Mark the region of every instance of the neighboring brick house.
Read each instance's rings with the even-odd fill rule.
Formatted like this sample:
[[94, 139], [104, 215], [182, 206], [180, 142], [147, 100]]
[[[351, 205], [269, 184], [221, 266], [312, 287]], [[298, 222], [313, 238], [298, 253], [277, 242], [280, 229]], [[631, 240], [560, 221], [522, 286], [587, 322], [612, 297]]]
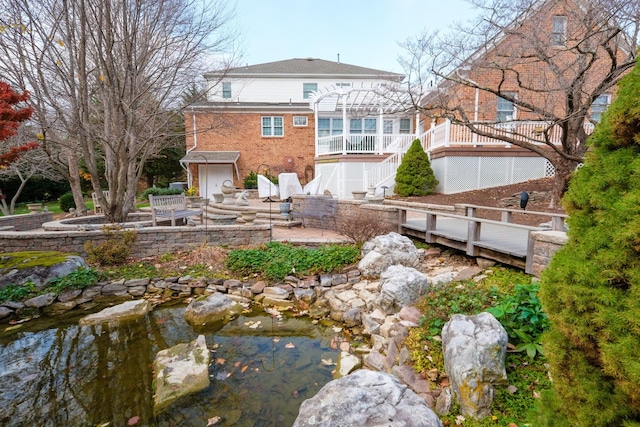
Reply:
[[[401, 82], [403, 75], [341, 63], [311, 58], [287, 60], [230, 69], [222, 73], [211, 72], [204, 75], [208, 85], [207, 101], [188, 108], [185, 113], [187, 155], [180, 161], [188, 168], [190, 185], [198, 185], [202, 195], [220, 193], [220, 188], [226, 180], [241, 188], [245, 178], [251, 172], [267, 173], [274, 175], [283, 172], [295, 172], [303, 184], [315, 178], [317, 158], [316, 135], [333, 135], [342, 130], [343, 113], [333, 105], [330, 112], [316, 114], [312, 107], [315, 94], [336, 90], [357, 92], [362, 88], [374, 88], [384, 83], [391, 84]], [[373, 120], [364, 118], [359, 110], [360, 133], [382, 130], [382, 124], [375, 123], [378, 117], [377, 110]], [[349, 119], [351, 131], [358, 132], [356, 119]], [[327, 184], [322, 188], [329, 188], [332, 193], [337, 194], [338, 187]], [[400, 118], [394, 118], [394, 123], [384, 125], [400, 127]], [[363, 189], [361, 182], [356, 189]], [[408, 126], [405, 120], [401, 125]]]
[[[545, 138], [557, 146], [564, 145], [579, 158], [587, 148], [582, 142], [563, 141], [562, 125], [584, 133], [583, 141], [612, 100], [614, 86], [603, 90], [599, 87], [613, 66], [622, 64], [634, 57], [634, 47], [614, 28], [601, 31], [598, 23], [608, 11], [597, 10], [586, 0], [541, 0], [536, 2], [514, 22], [488, 41], [456, 69], [445, 76], [438, 86], [426, 99], [438, 108], [442, 116], [449, 114], [451, 119], [424, 119], [423, 145], [430, 154], [434, 171], [440, 182], [439, 191], [450, 193], [513, 183], [553, 175], [556, 171], [552, 163], [533, 151], [488, 136], [497, 134], [533, 145], [546, 152], [552, 151], [544, 142]], [[463, 114], [467, 117], [461, 121], [475, 122], [480, 132], [473, 132], [468, 128], [454, 121]], [[594, 51], [592, 59], [583, 52]], [[583, 53], [576, 54], [578, 44]], [[579, 114], [581, 107], [586, 116]]]

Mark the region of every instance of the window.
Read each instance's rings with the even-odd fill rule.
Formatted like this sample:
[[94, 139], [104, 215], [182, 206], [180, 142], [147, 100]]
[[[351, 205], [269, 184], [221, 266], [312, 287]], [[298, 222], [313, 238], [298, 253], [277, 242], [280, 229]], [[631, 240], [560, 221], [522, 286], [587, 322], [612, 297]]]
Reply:
[[591, 106], [591, 119], [596, 122], [600, 122], [602, 117], [602, 113], [606, 110], [610, 103], [611, 98], [609, 94], [605, 94], [598, 96]]
[[223, 82], [222, 85], [222, 97], [225, 99], [229, 99], [232, 97], [231, 84], [230, 82]]
[[277, 136], [283, 136], [283, 116], [262, 116], [262, 137]]
[[383, 133], [386, 134], [393, 134], [393, 120], [385, 119], [383, 122]]
[[307, 126], [307, 116], [293, 116], [293, 125], [296, 127], [302, 127]]
[[318, 137], [324, 137], [332, 135], [341, 134], [343, 130], [343, 120], [340, 118], [318, 118]]
[[400, 120], [400, 128], [399, 130], [400, 134], [410, 134], [411, 132], [411, 119], [405, 118], [401, 119]]
[[312, 92], [317, 91], [317, 83], [303, 83], [303, 99], [310, 99]]
[[362, 133], [362, 119], [350, 119], [350, 133], [354, 134], [358, 134]]
[[552, 25], [551, 44], [553, 46], [566, 46], [567, 30], [567, 20], [566, 16], [554, 16]]
[[[510, 101], [501, 97], [498, 97], [497, 104], [497, 121], [500, 122], [515, 120], [516, 116], [516, 112], [515, 105]], [[513, 92], [505, 92], [504, 94], [511, 97], [516, 98], [517, 93]]]

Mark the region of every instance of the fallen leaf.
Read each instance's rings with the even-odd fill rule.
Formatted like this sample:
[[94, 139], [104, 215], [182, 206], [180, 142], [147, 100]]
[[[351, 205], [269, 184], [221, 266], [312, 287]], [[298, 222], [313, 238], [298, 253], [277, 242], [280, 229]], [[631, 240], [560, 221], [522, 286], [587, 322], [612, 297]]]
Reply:
[[321, 359], [321, 361], [322, 365], [327, 366], [332, 366], [337, 364], [330, 358], [328, 359]]
[[247, 370], [248, 366], [249, 365], [246, 365], [242, 367], [241, 372], [242, 373], [243, 373]]
[[131, 417], [128, 421], [128, 425], [130, 426], [134, 425], [138, 423], [140, 419], [140, 416], [133, 416], [135, 417]]
[[273, 340], [274, 343], [278, 343], [280, 340], [280, 338], [278, 337], [274, 337]]
[[285, 348], [290, 349], [295, 348], [295, 345], [294, 344], [290, 342], [291, 343], [287, 343], [285, 346]]
[[239, 361], [237, 362], [235, 362], [234, 365], [235, 367], [239, 367], [241, 364], [241, 362]]
[[343, 328], [335, 326], [332, 328], [335, 333], [341, 332]]
[[209, 417], [208, 422], [206, 426], [207, 427], [209, 427], [214, 425], [218, 423], [221, 419], [219, 416], [215, 416], [217, 417], [210, 418]]
[[221, 364], [221, 365], [225, 363], [227, 361], [223, 358], [216, 358], [215, 363], [217, 364]]

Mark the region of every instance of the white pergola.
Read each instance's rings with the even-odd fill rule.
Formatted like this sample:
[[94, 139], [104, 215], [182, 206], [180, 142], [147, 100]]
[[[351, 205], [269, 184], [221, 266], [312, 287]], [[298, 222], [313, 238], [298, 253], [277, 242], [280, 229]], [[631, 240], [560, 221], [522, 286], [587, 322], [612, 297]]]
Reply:
[[[315, 131], [315, 140], [318, 141], [318, 117], [320, 113], [341, 113], [343, 122], [343, 134], [346, 138], [348, 118], [378, 117], [379, 125], [377, 130], [378, 134], [382, 138], [384, 118], [385, 115], [396, 115], [415, 111], [406, 92], [400, 91], [398, 85], [393, 83], [362, 83], [359, 88], [353, 85], [347, 87], [331, 86], [314, 92], [311, 96], [310, 107], [314, 112], [316, 126]], [[414, 133], [418, 134], [419, 114], [416, 112], [415, 126]], [[382, 154], [382, 148], [378, 154]]]

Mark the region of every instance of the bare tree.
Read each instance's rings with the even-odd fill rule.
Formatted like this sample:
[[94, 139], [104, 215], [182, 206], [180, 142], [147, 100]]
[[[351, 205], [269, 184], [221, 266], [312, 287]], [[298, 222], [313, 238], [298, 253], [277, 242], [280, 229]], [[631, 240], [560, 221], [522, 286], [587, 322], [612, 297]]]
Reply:
[[[174, 0], [151, 0], [143, 2], [132, 0], [0, 0], [0, 8], [5, 12], [0, 19], [0, 70], [19, 87], [30, 89], [35, 104], [34, 120], [42, 127], [44, 138], [43, 144], [60, 169], [67, 168], [77, 206], [82, 204], [78, 175], [80, 160], [91, 176], [91, 181], [108, 218], [113, 221], [123, 221], [135, 205], [136, 188], [146, 161], [161, 150], [168, 139], [163, 135], [173, 115], [179, 113], [180, 99], [185, 90], [206, 67], [224, 69], [228, 66], [222, 58], [213, 67], [210, 61], [216, 54], [220, 57], [235, 42], [235, 34], [229, 26], [232, 16], [224, 1]], [[110, 201], [105, 199], [100, 187], [101, 180], [106, 180], [110, 191]]]
[[[29, 180], [33, 178], [39, 178], [57, 181], [63, 180], [63, 176], [56, 172], [49, 162], [46, 154], [41, 146], [23, 153], [19, 158], [7, 166], [0, 169], [0, 182], [14, 178], [19, 178], [20, 184], [13, 195], [6, 194], [0, 190], [0, 210], [5, 216], [14, 214], [15, 208], [15, 204]], [[23, 146], [25, 142], [35, 140], [34, 135], [27, 130], [28, 126], [23, 126], [16, 135], [7, 140], [5, 144], [8, 148]], [[10, 202], [7, 204], [7, 197], [11, 197]]]
[[[556, 205], [566, 188], [571, 175], [586, 153], [586, 140], [595, 120], [593, 106], [612, 94], [616, 82], [636, 63], [640, 10], [640, 3], [635, 0], [471, 0], [480, 11], [478, 19], [469, 25], [461, 26], [446, 34], [426, 33], [408, 40], [403, 45], [407, 53], [400, 59], [408, 76], [413, 106], [429, 117], [436, 119], [446, 118], [455, 124], [465, 126], [475, 134], [504, 141], [530, 150], [549, 160], [555, 168], [555, 184], [552, 206]], [[517, 117], [497, 117], [495, 105], [499, 98], [515, 107]], [[519, 132], [517, 123], [522, 120], [539, 122], [535, 132]], [[505, 132], [505, 122], [511, 122], [510, 132]]]

